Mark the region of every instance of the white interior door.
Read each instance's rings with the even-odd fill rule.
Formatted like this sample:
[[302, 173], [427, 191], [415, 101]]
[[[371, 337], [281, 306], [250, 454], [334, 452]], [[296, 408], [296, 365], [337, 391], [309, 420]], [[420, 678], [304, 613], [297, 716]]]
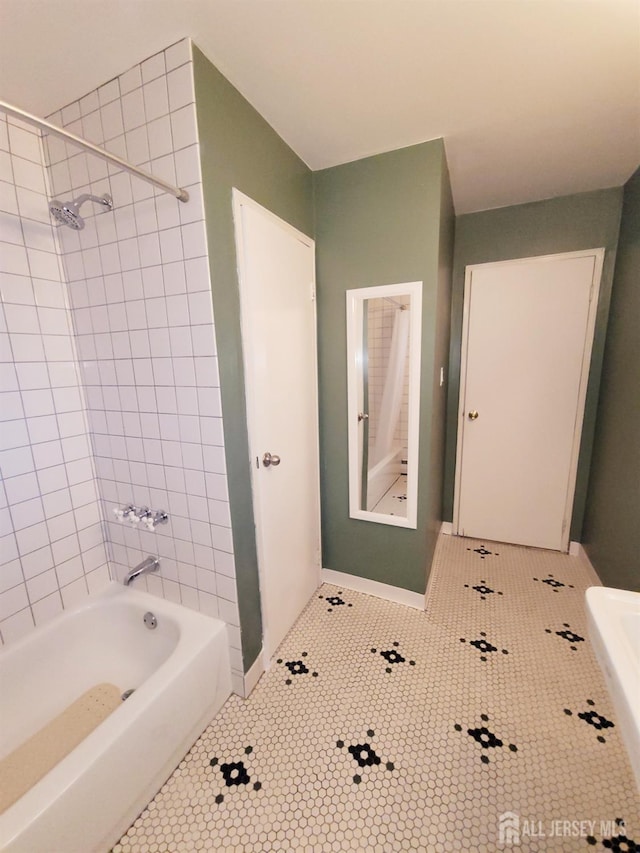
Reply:
[[454, 526], [454, 532], [475, 537], [566, 551], [569, 543], [569, 531], [603, 250], [583, 252], [468, 267], [466, 276]]
[[263, 658], [266, 665], [320, 582], [320, 530], [314, 242], [236, 190], [233, 199], [239, 271], [246, 398], [263, 624]]

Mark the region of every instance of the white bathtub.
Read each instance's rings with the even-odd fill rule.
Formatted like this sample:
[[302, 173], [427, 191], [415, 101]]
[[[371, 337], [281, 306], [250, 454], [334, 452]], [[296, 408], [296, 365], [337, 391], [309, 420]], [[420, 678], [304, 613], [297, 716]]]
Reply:
[[587, 589], [586, 596], [590, 635], [598, 661], [603, 671], [618, 716], [621, 733], [627, 749], [638, 787], [640, 790], [640, 593], [610, 588], [593, 586]]
[[[7, 853], [83, 853], [108, 851], [145, 807], [230, 695], [231, 683], [226, 626], [222, 622], [138, 590], [112, 583], [99, 595], [90, 598], [79, 608], [65, 613], [0, 653], [1, 706], [0, 758], [9, 753], [63, 711], [90, 687], [105, 681], [135, 692], [30, 790], [0, 816], [0, 848]], [[142, 621], [147, 610], [157, 617], [157, 627], [150, 631]]]
[[377, 504], [395, 481], [400, 473], [407, 473], [407, 466], [402, 460], [406, 460], [407, 454], [406, 448], [395, 448], [374, 466], [369, 469], [367, 477], [367, 509], [369, 510]]

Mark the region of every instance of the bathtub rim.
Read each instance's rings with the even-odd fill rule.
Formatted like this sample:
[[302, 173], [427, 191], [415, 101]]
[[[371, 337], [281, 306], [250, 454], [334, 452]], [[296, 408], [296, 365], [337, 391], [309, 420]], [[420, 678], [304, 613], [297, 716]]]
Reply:
[[[0, 843], [7, 851], [32, 849], [20, 846], [20, 838], [40, 819], [47, 820], [47, 810], [55, 810], [86, 772], [99, 762], [108, 760], [109, 750], [116, 746], [124, 731], [138, 724], [146, 724], [145, 717], [153, 704], [164, 695], [169, 696], [174, 685], [166, 676], [170, 672], [183, 679], [185, 661], [196, 663], [204, 659], [212, 645], [220, 645], [223, 653], [215, 678], [220, 681], [220, 695], [225, 695], [215, 709], [205, 708], [171, 751], [158, 772], [150, 773], [142, 794], [128, 805], [126, 823], [121, 818], [116, 828], [90, 847], [91, 850], [108, 849], [115, 843], [170, 775], [184, 755], [197, 739], [231, 693], [231, 682], [226, 623], [218, 618], [208, 616], [152, 595], [142, 590], [132, 590], [112, 581], [97, 593], [90, 596], [79, 605], [60, 614], [45, 625], [7, 647], [6, 652], [19, 651], [31, 643], [40, 642], [66, 618], [77, 612], [94, 608], [119, 599], [132, 599], [144, 610], [152, 609], [157, 615], [172, 618], [177, 622], [179, 635], [175, 647], [169, 655], [131, 696], [27, 792], [0, 816]], [[123, 727], [121, 710], [125, 712], [129, 724]]]
[[621, 613], [640, 614], [640, 593], [603, 586], [592, 586], [587, 589], [585, 594], [589, 632], [596, 658], [601, 668], [618, 717], [622, 737], [635, 778], [637, 787], [640, 792], [640, 709], [636, 698], [640, 693], [640, 661], [634, 661], [634, 650], [627, 630], [619, 617]]

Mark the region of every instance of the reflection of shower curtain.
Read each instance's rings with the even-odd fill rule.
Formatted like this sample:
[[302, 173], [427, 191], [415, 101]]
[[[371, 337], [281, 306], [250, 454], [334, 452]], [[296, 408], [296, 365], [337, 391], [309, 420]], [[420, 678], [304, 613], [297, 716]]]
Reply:
[[373, 458], [369, 462], [369, 466], [375, 465], [393, 450], [393, 440], [401, 410], [406, 360], [409, 338], [410, 314], [409, 309], [399, 310], [395, 315], [389, 356], [385, 378], [377, 428]]

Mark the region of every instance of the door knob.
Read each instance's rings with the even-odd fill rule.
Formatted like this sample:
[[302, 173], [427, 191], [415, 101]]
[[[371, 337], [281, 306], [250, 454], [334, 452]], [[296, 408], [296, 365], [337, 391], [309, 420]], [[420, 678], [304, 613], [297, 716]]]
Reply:
[[281, 460], [279, 456], [277, 455], [266, 452], [263, 456], [262, 462], [264, 467], [275, 466], [279, 465]]
[[477, 410], [474, 410], [470, 412], [469, 411], [468, 416], [469, 420], [475, 420], [478, 418], [479, 414]]
[[361, 421], [369, 419], [369, 417], [368, 413], [362, 412], [361, 411], [358, 415], [358, 421], [361, 422]]

